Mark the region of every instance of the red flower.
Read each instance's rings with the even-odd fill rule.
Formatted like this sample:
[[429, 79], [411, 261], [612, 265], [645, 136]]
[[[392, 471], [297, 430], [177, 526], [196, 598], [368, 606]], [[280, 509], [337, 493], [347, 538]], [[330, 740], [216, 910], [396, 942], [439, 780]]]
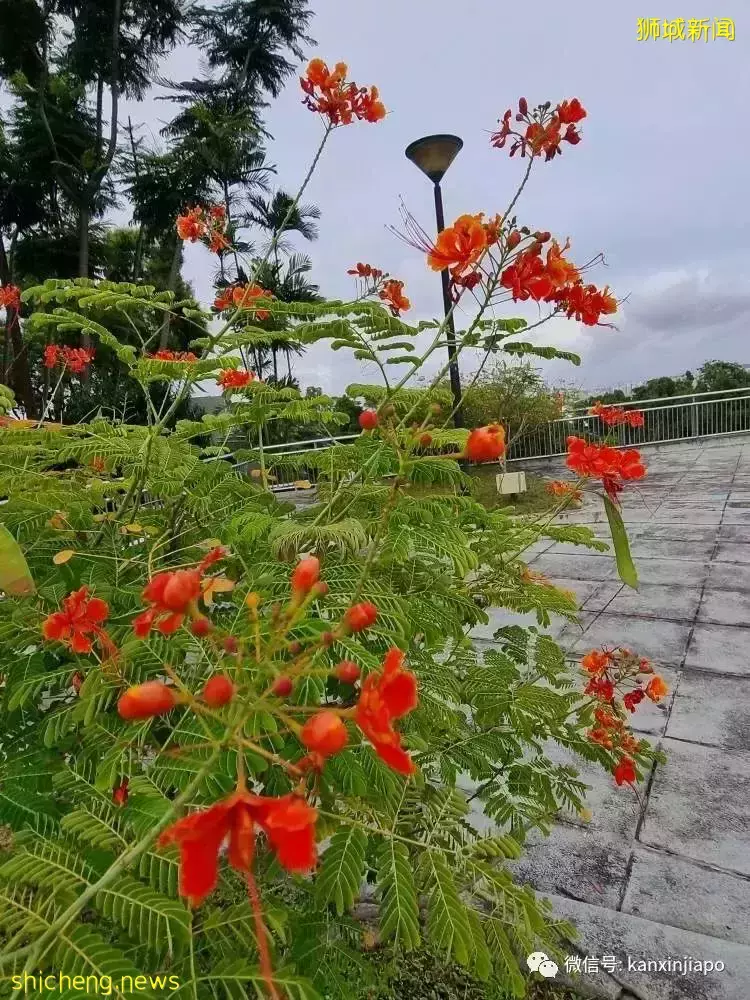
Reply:
[[329, 709], [314, 714], [303, 726], [300, 735], [301, 742], [311, 751], [325, 757], [338, 753], [348, 743], [348, 734], [345, 726], [340, 717]]
[[617, 310], [617, 301], [610, 293], [607, 287], [600, 291], [594, 284], [584, 285], [581, 280], [572, 285], [564, 287], [555, 294], [554, 298], [558, 305], [566, 314], [568, 318], [574, 318], [585, 325], [593, 326], [598, 324], [602, 315], [614, 314]]
[[254, 373], [246, 370], [225, 369], [220, 375], [216, 383], [224, 389], [244, 388], [255, 379]]
[[580, 500], [584, 497], [582, 491], [578, 489], [571, 483], [559, 480], [554, 480], [546, 484], [546, 490], [554, 496], [563, 497], [568, 497], [574, 500]]
[[464, 453], [469, 460], [477, 463], [494, 461], [500, 458], [505, 452], [505, 434], [504, 429], [501, 425], [493, 424], [472, 430], [467, 439]]
[[359, 425], [362, 429], [367, 431], [372, 430], [378, 425], [379, 419], [377, 411], [372, 409], [368, 409], [359, 414], [358, 421]]
[[566, 460], [567, 466], [583, 476], [601, 477], [604, 488], [613, 501], [617, 502], [617, 494], [622, 490], [623, 480], [641, 479], [647, 473], [640, 454], [635, 448], [621, 451], [605, 445], [589, 444], [583, 439], [571, 435], [568, 439], [568, 454]]
[[634, 763], [629, 757], [623, 757], [614, 769], [613, 772], [616, 783], [620, 786], [625, 783], [632, 784], [635, 782], [637, 777]]
[[130, 688], [118, 699], [118, 712], [123, 719], [130, 720], [142, 720], [168, 712], [179, 702], [174, 689], [159, 681], [149, 681]]
[[119, 807], [123, 806], [127, 803], [129, 795], [128, 779], [124, 778], [121, 783], [114, 788], [112, 794], [112, 802]]
[[169, 350], [163, 349], [146, 356], [150, 360], [190, 363], [198, 361], [198, 357], [193, 352], [176, 352]]
[[612, 700], [614, 696], [614, 683], [609, 679], [605, 678], [591, 677], [583, 692], [588, 695], [592, 695], [600, 700], [608, 702]]
[[474, 215], [464, 214], [457, 218], [453, 225], [440, 232], [434, 245], [428, 252], [428, 266], [435, 271], [441, 271], [449, 267], [459, 275], [477, 263], [488, 245], [487, 232], [482, 222], [483, 214]]
[[48, 344], [45, 348], [43, 356], [43, 362], [44, 366], [50, 369], [54, 368], [58, 363], [60, 352], [60, 348], [55, 344]]
[[256, 318], [260, 321], [267, 320], [270, 316], [270, 311], [266, 309], [256, 309], [254, 303], [259, 299], [273, 299], [274, 295], [257, 284], [252, 283], [245, 285], [232, 288], [232, 300], [235, 307], [242, 309], [252, 310]]
[[46, 367], [51, 369], [60, 364], [66, 369], [77, 374], [81, 374], [95, 357], [95, 351], [90, 349], [73, 348], [51, 344], [45, 348], [43, 362]]
[[179, 238], [183, 240], [188, 240], [194, 243], [204, 235], [206, 231], [206, 225], [203, 214], [202, 208], [194, 208], [189, 210], [186, 214], [177, 217], [176, 226]]
[[645, 697], [645, 692], [640, 688], [636, 688], [624, 694], [623, 701], [624, 705], [631, 713], [635, 711], [638, 705]]
[[225, 205], [212, 205], [207, 208], [201, 207], [196, 207], [189, 210], [183, 215], [178, 216], [176, 223], [177, 232], [180, 238], [194, 243], [203, 238], [208, 239], [210, 251], [216, 253], [230, 246], [224, 234], [227, 220]]
[[556, 115], [560, 123], [565, 125], [576, 124], [587, 116], [587, 112], [576, 97], [571, 100], [564, 100], [557, 106]]
[[265, 833], [282, 866], [291, 871], [310, 871], [318, 861], [313, 832], [318, 813], [302, 798], [292, 793], [278, 798], [254, 795], [244, 790], [239, 790], [208, 809], [189, 814], [165, 830], [159, 839], [159, 846], [176, 844], [180, 851], [180, 892], [192, 906], [197, 906], [215, 889], [218, 878], [218, 856], [223, 843], [228, 840], [227, 858], [231, 866], [240, 872], [250, 873], [255, 851], [256, 825]]
[[148, 635], [153, 626], [164, 635], [170, 635], [178, 629], [189, 612], [195, 612], [195, 604], [201, 593], [201, 573], [199, 569], [188, 570], [184, 569], [156, 574], [144, 588], [142, 598], [153, 605], [134, 620], [133, 625], [136, 636], [143, 638]]
[[311, 556], [300, 561], [291, 574], [291, 588], [294, 594], [298, 596], [304, 595], [308, 593], [318, 581], [320, 576], [320, 562], [317, 557]]
[[355, 267], [348, 270], [347, 274], [361, 278], [365, 280], [371, 278], [376, 283], [385, 275], [382, 270], [372, 267], [371, 265], [358, 262]]
[[88, 596], [88, 588], [84, 586], [68, 595], [63, 601], [62, 610], [48, 616], [41, 627], [44, 638], [63, 642], [75, 653], [86, 654], [92, 651], [92, 636], [104, 641], [106, 646], [111, 646], [111, 642], [100, 626], [109, 616], [109, 607], [105, 601]]
[[417, 768], [408, 753], [402, 748], [400, 735], [393, 727], [393, 722], [411, 712], [418, 704], [417, 680], [414, 674], [403, 667], [404, 653], [396, 648], [391, 648], [385, 656], [382, 672], [369, 674], [364, 680], [354, 717], [357, 724], [382, 760], [393, 769], [405, 775], [413, 774]]
[[20, 297], [21, 293], [20, 288], [12, 284], [8, 284], [0, 287], [0, 306], [18, 311], [20, 309], [21, 301]]
[[379, 294], [380, 299], [388, 304], [394, 316], [398, 316], [401, 311], [407, 311], [411, 306], [410, 301], [403, 293], [404, 282], [393, 279], [388, 279], [384, 284], [382, 289]]
[[349, 684], [353, 684], [359, 679], [361, 671], [358, 665], [352, 661], [344, 660], [337, 665], [334, 670], [334, 674], [337, 679], [343, 683]]
[[349, 608], [344, 615], [344, 623], [348, 630], [356, 633], [367, 629], [373, 625], [377, 619], [378, 611], [375, 605], [370, 602], [361, 602]]
[[221, 707], [229, 703], [235, 695], [235, 686], [227, 675], [223, 674], [216, 674], [207, 681], [204, 687], [202, 697], [206, 704], [213, 708]]

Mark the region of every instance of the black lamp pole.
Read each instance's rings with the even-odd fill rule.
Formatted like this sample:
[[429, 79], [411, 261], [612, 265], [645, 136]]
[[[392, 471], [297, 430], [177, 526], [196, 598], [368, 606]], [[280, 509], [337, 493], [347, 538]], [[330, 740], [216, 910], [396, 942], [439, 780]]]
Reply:
[[[433, 181], [436, 219], [438, 235], [445, 227], [444, 214], [440, 182], [451, 163], [462, 147], [463, 143], [461, 139], [455, 136], [442, 134], [425, 137], [410, 144], [405, 151], [407, 158]], [[455, 326], [453, 320], [449, 273], [447, 267], [441, 271], [442, 298], [446, 323], [445, 327], [449, 364], [449, 372], [454, 411], [453, 422], [456, 427], [463, 426], [461, 410], [461, 385], [456, 346]]]

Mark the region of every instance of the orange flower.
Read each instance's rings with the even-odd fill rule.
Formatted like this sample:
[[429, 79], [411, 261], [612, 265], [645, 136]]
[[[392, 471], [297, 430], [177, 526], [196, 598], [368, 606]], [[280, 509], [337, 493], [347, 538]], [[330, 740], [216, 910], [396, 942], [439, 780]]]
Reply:
[[398, 316], [401, 311], [407, 311], [411, 305], [410, 301], [403, 293], [404, 282], [393, 279], [388, 279], [384, 284], [382, 289], [379, 294], [380, 299], [388, 304], [394, 316]]
[[384, 659], [382, 672], [369, 674], [363, 682], [360, 697], [354, 713], [355, 721], [383, 761], [394, 770], [405, 775], [414, 774], [416, 766], [409, 755], [402, 747], [400, 734], [393, 729], [393, 722], [411, 712], [418, 704], [417, 681], [415, 675], [403, 667], [404, 655], [402, 651], [394, 647], [389, 650]]
[[174, 689], [159, 681], [150, 681], [131, 687], [119, 698], [117, 706], [118, 712], [123, 719], [141, 721], [171, 711], [178, 703], [178, 699]]
[[590, 415], [598, 417], [606, 426], [616, 426], [627, 423], [633, 428], [643, 426], [644, 422], [644, 416], [642, 412], [635, 410], [627, 411], [622, 407], [603, 404], [597, 400], [594, 405], [588, 411]]
[[269, 318], [270, 312], [266, 309], [255, 309], [255, 301], [259, 299], [273, 299], [275, 295], [256, 284], [246, 284], [248, 285], [233, 287], [232, 294], [233, 303], [237, 308], [252, 310], [255, 312], [255, 318], [262, 321]]
[[217, 385], [221, 386], [224, 390], [239, 388], [244, 388], [255, 379], [254, 373], [246, 370], [224, 369], [217, 380]]
[[566, 314], [568, 318], [574, 318], [585, 325], [598, 325], [601, 316], [614, 314], [617, 310], [617, 300], [610, 294], [608, 286], [601, 290], [597, 289], [593, 284], [585, 285], [581, 280], [572, 285], [564, 287], [555, 293], [554, 298], [558, 305]]
[[177, 217], [176, 225], [178, 236], [182, 239], [194, 243], [203, 238], [208, 239], [208, 247], [211, 252], [216, 253], [231, 246], [224, 234], [226, 228], [227, 218], [225, 206], [221, 205], [212, 205], [207, 208], [201, 207], [196, 207]]
[[176, 225], [179, 238], [194, 243], [203, 236], [206, 230], [206, 225], [203, 216], [203, 212], [201, 208], [193, 208], [183, 215], [177, 217]]
[[583, 476], [601, 477], [604, 489], [613, 501], [617, 502], [618, 493], [622, 490], [624, 480], [641, 479], [647, 474], [639, 452], [635, 449], [620, 451], [609, 446], [590, 444], [583, 439], [571, 435], [567, 440], [568, 452], [566, 465]]
[[658, 702], [668, 694], [669, 688], [660, 675], [654, 675], [646, 686], [645, 691], [646, 695], [654, 702]]
[[561, 124], [569, 125], [577, 123], [586, 117], [587, 113], [577, 98], [570, 100], [564, 100], [557, 106], [556, 113], [557, 117]]
[[581, 665], [585, 671], [595, 676], [603, 674], [607, 669], [611, 661], [611, 657], [608, 653], [597, 650], [592, 650], [581, 659]]
[[578, 489], [571, 483], [555, 480], [546, 484], [546, 490], [554, 496], [563, 497], [569, 497], [574, 500], [580, 501], [583, 497], [582, 491]]
[[344, 62], [337, 63], [332, 72], [322, 59], [316, 58], [309, 63], [305, 77], [300, 78], [301, 87], [306, 96], [303, 102], [310, 110], [327, 117], [331, 126], [345, 125], [351, 123], [354, 117], [370, 122], [382, 121], [386, 114], [386, 110], [381, 100], [377, 86], [359, 88], [356, 83], [346, 81], [348, 67]]
[[75, 653], [89, 654], [93, 647], [91, 636], [103, 642], [108, 651], [112, 642], [100, 626], [109, 616], [109, 606], [105, 601], [88, 596], [88, 587], [84, 586], [68, 595], [63, 601], [62, 610], [48, 616], [42, 626], [42, 633], [45, 639], [61, 641]]
[[496, 424], [492, 424], [472, 430], [468, 436], [464, 452], [465, 456], [471, 461], [477, 463], [496, 461], [505, 453], [505, 432], [503, 426]]
[[565, 245], [561, 248], [555, 239], [547, 252], [546, 271], [555, 287], [577, 281], [579, 277], [579, 271], [573, 264], [565, 259], [563, 255], [570, 246], [570, 241], [566, 240]]
[[[577, 144], [581, 137], [574, 126], [587, 115], [577, 98], [561, 102], [552, 114], [549, 113], [550, 102], [539, 106], [530, 114], [526, 98], [520, 98], [516, 122], [525, 122], [527, 126], [523, 134], [511, 127], [512, 109], [507, 109], [501, 121], [501, 130], [491, 135], [491, 144], [497, 148], [503, 148], [511, 137], [513, 141], [510, 148], [510, 157], [520, 150], [522, 156], [537, 156], [544, 152], [546, 161], [561, 153], [560, 142], [566, 141], [573, 145]], [[565, 125], [565, 133], [561, 131]]]
[[146, 355], [147, 359], [152, 360], [189, 363], [196, 362], [198, 358], [193, 352], [176, 352], [165, 349], [161, 349], [151, 355]]
[[463, 214], [452, 225], [439, 233], [434, 246], [428, 253], [428, 266], [435, 271], [441, 271], [448, 267], [452, 268], [459, 275], [477, 263], [488, 245], [487, 232], [482, 222], [483, 214], [474, 215]]
[[310, 871], [318, 861], [313, 832], [318, 813], [302, 798], [292, 793], [281, 797], [258, 796], [241, 789], [207, 809], [190, 814], [166, 829], [159, 838], [159, 846], [177, 845], [180, 852], [180, 892], [192, 906], [198, 906], [215, 889], [218, 878], [218, 856], [223, 843], [228, 840], [227, 858], [232, 868], [249, 874], [254, 859], [256, 826], [264, 832], [281, 865], [290, 871]]

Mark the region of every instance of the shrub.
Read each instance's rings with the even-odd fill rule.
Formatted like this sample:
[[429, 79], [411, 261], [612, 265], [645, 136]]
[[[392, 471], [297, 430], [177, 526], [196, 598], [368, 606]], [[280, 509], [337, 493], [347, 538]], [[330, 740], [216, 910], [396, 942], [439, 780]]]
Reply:
[[[158, 306], [151, 289], [133, 285], [54, 280], [25, 290], [25, 335], [60, 343], [79, 334], [114, 352], [146, 394], [163, 388], [143, 427], [98, 419], [74, 425], [1, 419], [0, 656], [3, 667], [1, 820], [12, 828], [12, 842], [0, 865], [2, 967], [6, 975], [28, 968], [112, 976], [120, 993], [132, 992], [127, 976], [170, 974], [198, 995], [341, 996], [362, 962], [361, 928], [350, 912], [368, 882], [378, 895], [380, 938], [394, 950], [413, 951], [423, 942], [514, 996], [524, 995], [523, 955], [540, 948], [558, 956], [559, 935], [572, 933], [529, 888], [516, 884], [505, 861], [518, 857], [527, 832], [547, 829], [559, 809], [580, 810], [585, 789], [572, 768], [552, 762], [548, 743], [576, 750], [630, 784], [649, 765], [654, 752], [628, 734], [619, 694], [625, 682], [650, 668], [627, 653], [599, 652], [583, 664], [591, 679], [582, 694], [558, 646], [535, 628], [503, 627], [484, 653], [468, 637], [494, 605], [535, 614], [543, 627], [553, 613], [575, 618], [575, 600], [523, 565], [523, 554], [540, 536], [602, 547], [585, 527], [560, 526], [488, 511], [467, 494], [467, 432], [452, 429], [438, 388], [414, 389], [406, 383], [444, 343], [444, 322], [410, 326], [399, 316], [408, 306], [400, 283], [360, 264], [374, 302], [278, 303], [254, 283], [222, 294], [220, 329], [204, 332], [212, 314], [194, 311], [199, 335], [188, 352], [150, 351], [160, 328], [156, 321], [140, 353], [109, 330], [129, 316], [141, 327]], [[351, 388], [375, 406], [379, 420], [351, 443], [311, 455], [320, 478], [319, 501], [304, 509], [278, 500], [267, 485], [299, 460], [268, 458], [265, 431], [279, 421], [335, 427], [347, 419], [324, 394], [311, 397], [252, 378], [241, 359], [262, 332], [253, 322], [271, 312], [290, 323], [301, 343], [323, 342], [377, 364], [385, 379], [380, 389]], [[460, 343], [494, 350], [524, 326], [482, 315], [498, 289], [592, 321], [613, 310], [613, 298], [583, 283], [557, 243], [494, 219], [464, 215], [427, 250], [431, 266], [451, 266], [453, 294], [480, 293], [483, 307]], [[304, 83], [308, 103], [327, 120], [324, 142], [339, 123], [382, 118], [378, 93], [345, 83], [344, 71], [313, 60]], [[639, 465], [632, 455], [580, 442], [570, 453], [581, 484], [602, 480], [623, 576], [634, 573], [617, 508], [617, 493]], [[528, 110], [518, 110], [527, 127], [513, 141], [534, 162], [577, 140], [578, 101]], [[226, 394], [226, 411], [169, 424], [192, 386], [215, 377]], [[226, 242], [222, 208], [204, 206], [177, 220], [180, 235], [221, 248]], [[225, 458], [230, 433], [244, 432], [258, 478], [245, 477]], [[389, 361], [410, 358], [406, 376], [391, 382]], [[479, 435], [495, 455], [503, 436], [490, 426]], [[416, 336], [427, 328], [433, 342], [419, 355]], [[510, 353], [545, 351], [511, 339]], [[497, 146], [512, 135], [506, 115]]]

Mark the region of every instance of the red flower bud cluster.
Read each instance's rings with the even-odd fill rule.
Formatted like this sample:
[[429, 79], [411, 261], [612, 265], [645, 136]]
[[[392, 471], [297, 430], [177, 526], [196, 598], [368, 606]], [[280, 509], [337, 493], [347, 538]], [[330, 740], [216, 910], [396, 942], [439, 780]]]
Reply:
[[176, 352], [165, 349], [161, 349], [154, 353], [146, 356], [148, 360], [154, 360], [172, 362], [192, 363], [198, 361], [198, 357], [193, 352]]
[[344, 62], [338, 62], [332, 71], [322, 59], [316, 58], [309, 63], [305, 76], [300, 78], [300, 84], [306, 96], [303, 102], [311, 111], [325, 115], [331, 126], [348, 125], [355, 118], [373, 123], [382, 120], [386, 114], [386, 110], [379, 96], [378, 87], [359, 87], [353, 82], [347, 82], [346, 77], [349, 68]]
[[227, 220], [226, 209], [224, 205], [215, 204], [208, 207], [201, 206], [190, 209], [183, 215], [178, 216], [176, 224], [178, 235], [182, 240], [194, 243], [202, 239], [206, 239], [211, 252], [218, 253], [222, 250], [227, 249], [230, 245], [225, 235]]
[[347, 274], [357, 277], [366, 281], [370, 279], [376, 284], [387, 274], [380, 269], [372, 267], [371, 265], [359, 262], [352, 268], [347, 270]]
[[44, 349], [43, 362], [44, 366], [50, 369], [60, 366], [73, 373], [80, 374], [84, 372], [95, 356], [95, 351], [91, 349], [79, 348], [50, 344]]
[[510, 157], [520, 150], [522, 156], [537, 156], [544, 154], [547, 161], [562, 153], [560, 144], [564, 141], [572, 145], [579, 144], [581, 136], [575, 126], [586, 117], [587, 113], [577, 98], [562, 101], [551, 115], [549, 112], [550, 104], [540, 105], [530, 114], [526, 98], [520, 98], [515, 121], [526, 125], [525, 130], [519, 131], [511, 127], [512, 109], [507, 109], [501, 121], [501, 129], [491, 136], [491, 143], [496, 148], [503, 148], [511, 138]]
[[635, 449], [619, 450], [606, 445], [591, 444], [580, 438], [572, 436], [567, 439], [568, 453], [565, 464], [581, 476], [601, 478], [604, 489], [613, 501], [617, 502], [618, 495], [623, 487], [623, 481], [641, 479], [647, 474], [639, 451]]
[[233, 389], [244, 388], [255, 380], [255, 375], [252, 371], [232, 369], [224, 369], [217, 380], [217, 385], [221, 386], [224, 390]]
[[468, 437], [464, 451], [464, 456], [471, 461], [477, 463], [496, 461], [506, 452], [504, 427], [497, 424], [492, 424], [472, 430]]
[[594, 405], [588, 411], [590, 415], [596, 416], [606, 425], [611, 427], [626, 424], [633, 428], [642, 427], [645, 421], [643, 412], [638, 410], [626, 410], [621, 407], [604, 404], [597, 400]]

